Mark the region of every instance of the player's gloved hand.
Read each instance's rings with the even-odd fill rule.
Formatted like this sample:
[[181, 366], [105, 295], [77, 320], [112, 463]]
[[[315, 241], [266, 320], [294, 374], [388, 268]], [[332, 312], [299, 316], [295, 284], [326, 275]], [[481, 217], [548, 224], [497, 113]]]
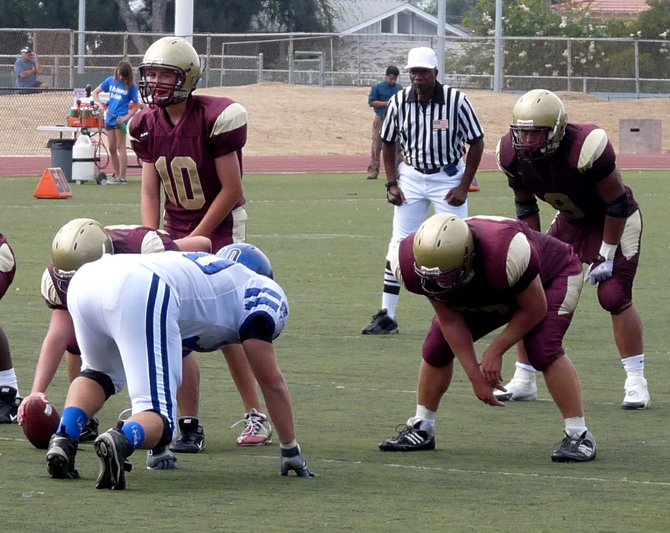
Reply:
[[299, 445], [297, 445], [292, 448], [285, 449], [281, 448], [281, 459], [280, 474], [286, 477], [291, 470], [295, 472], [298, 477], [314, 477], [317, 475], [310, 471], [304, 458], [302, 457]]
[[600, 258], [590, 265], [585, 273], [584, 282], [594, 285], [613, 276], [613, 259], [604, 260]]
[[146, 463], [147, 465], [147, 469], [154, 470], [169, 470], [178, 468], [176, 454], [164, 446], [159, 447], [148, 451]]

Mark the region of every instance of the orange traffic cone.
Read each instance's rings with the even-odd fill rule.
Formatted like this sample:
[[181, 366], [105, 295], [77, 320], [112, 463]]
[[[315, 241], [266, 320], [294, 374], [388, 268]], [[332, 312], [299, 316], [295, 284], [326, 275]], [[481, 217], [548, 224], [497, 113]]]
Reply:
[[469, 192], [478, 192], [480, 191], [480, 187], [477, 181], [476, 177], [474, 177], [469, 187]]
[[73, 196], [66, 178], [60, 167], [52, 167], [46, 169], [43, 173], [40, 181], [34, 193], [34, 197], [40, 199], [59, 199], [72, 198]]

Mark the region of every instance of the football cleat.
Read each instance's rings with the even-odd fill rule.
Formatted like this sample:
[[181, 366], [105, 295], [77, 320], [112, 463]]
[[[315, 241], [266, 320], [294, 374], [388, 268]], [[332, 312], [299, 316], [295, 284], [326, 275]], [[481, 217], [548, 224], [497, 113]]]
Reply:
[[287, 449], [283, 448], [281, 450], [281, 457], [280, 472], [281, 476], [288, 476], [289, 471], [294, 471], [298, 477], [316, 477], [316, 474], [309, 470], [306, 462], [302, 456], [299, 445], [297, 445], [292, 448]]
[[71, 438], [65, 433], [55, 433], [50, 439], [46, 456], [47, 468], [50, 477], [57, 479], [76, 479], [80, 477], [78, 472], [75, 468], [75, 458], [78, 446], [77, 441]]
[[377, 314], [373, 315], [369, 324], [362, 329], [362, 335], [376, 335], [397, 334], [399, 331], [397, 322], [389, 316], [386, 309], [381, 309]]
[[586, 462], [596, 459], [596, 445], [594, 437], [589, 431], [586, 431], [578, 437], [570, 437], [567, 433], [556, 450], [552, 453], [551, 458], [553, 462]]
[[15, 388], [8, 386], [0, 386], [0, 423], [8, 424], [17, 423], [18, 419], [18, 408], [22, 400], [22, 398], [17, 395], [17, 391]]
[[237, 446], [261, 446], [272, 442], [273, 429], [270, 423], [265, 415], [252, 408], [250, 412], [246, 413], [243, 419], [240, 420], [231, 426], [232, 428], [243, 422], [245, 423], [245, 429], [237, 440]]
[[399, 452], [431, 450], [435, 449], [435, 441], [434, 434], [424, 430], [420, 429], [421, 421], [419, 420], [413, 425], [397, 426], [398, 436], [383, 440], [379, 445], [379, 449], [383, 451]]
[[97, 418], [93, 417], [89, 419], [89, 420], [81, 433], [79, 440], [80, 443], [93, 443], [99, 434], [98, 428], [99, 426], [99, 422]]
[[494, 396], [501, 401], [532, 401], [537, 399], [537, 384], [534, 374], [531, 379], [519, 379], [515, 376], [510, 382], [505, 385], [506, 391], [494, 390]]
[[149, 470], [166, 470], [177, 469], [177, 458], [174, 452], [167, 449], [164, 445], [149, 451], [148, 450], [146, 463]]
[[651, 403], [650, 396], [647, 385], [647, 380], [641, 376], [631, 376], [626, 379], [624, 388], [625, 392], [625, 396], [621, 406], [623, 409], [630, 410], [637, 410], [648, 409]]
[[205, 436], [203, 426], [199, 424], [199, 419], [196, 417], [180, 417], [178, 421], [179, 431], [180, 435], [176, 442], [170, 446], [170, 450], [177, 453], [201, 453], [205, 447]]
[[100, 468], [96, 483], [96, 489], [124, 490], [126, 488], [125, 473], [131, 471], [132, 466], [126, 459], [135, 451], [125, 434], [118, 429], [111, 429], [98, 436], [94, 443], [95, 450], [100, 462]]

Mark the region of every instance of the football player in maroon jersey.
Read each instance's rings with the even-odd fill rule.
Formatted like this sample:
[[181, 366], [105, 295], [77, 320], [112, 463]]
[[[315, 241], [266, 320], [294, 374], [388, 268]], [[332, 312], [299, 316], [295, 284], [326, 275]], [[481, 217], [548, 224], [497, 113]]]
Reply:
[[[510, 133], [500, 139], [497, 151], [498, 163], [514, 193], [517, 216], [535, 230], [541, 230], [537, 197], [559, 211], [547, 233], [571, 245], [583, 263], [589, 265], [584, 281], [597, 286], [600, 306], [611, 315], [615, 342], [627, 377], [624, 386], [625, 396], [621, 405], [623, 409], [647, 409], [651, 402], [644, 373], [644, 354], [642, 321], [632, 299], [632, 289], [639, 262], [642, 228], [641, 212], [630, 188], [625, 185], [616, 164], [615, 152], [604, 130], [595, 125], [568, 123], [564, 104], [556, 94], [539, 88], [523, 95], [514, 106]], [[499, 394], [499, 398], [520, 400], [536, 398], [536, 387], [534, 370], [521, 349], [514, 378], [507, 386], [507, 393]]]
[[[554, 238], [532, 230], [519, 221], [498, 217], [475, 217], [462, 219], [446, 214], [437, 214], [425, 221], [417, 232], [401, 241], [394, 267], [396, 276], [410, 292], [426, 296], [435, 309], [436, 315], [423, 347], [423, 359], [419, 374], [416, 413], [398, 435], [379, 444], [382, 451], [413, 451], [435, 449], [434, 425], [440, 401], [450, 385], [455, 357], [464, 369], [478, 398], [490, 406], [503, 406], [492, 391], [502, 388], [502, 361], [504, 353], [521, 340], [525, 342], [531, 363], [544, 374], [547, 386], [564, 420], [566, 436], [551, 457], [554, 462], [581, 462], [593, 460], [596, 455], [596, 443], [586, 425], [577, 373], [561, 342], [571, 321], [583, 283], [581, 263], [569, 246]], [[480, 363], [473, 342], [503, 326], [484, 352]]]
[[[9, 344], [4, 331], [0, 326], [0, 423], [17, 423], [17, 410], [21, 401], [18, 388], [18, 383], [12, 360]], [[0, 232], [0, 300], [4, 296], [12, 282], [16, 271], [16, 264], [14, 254], [4, 235]]]
[[[198, 53], [186, 40], [178, 37], [165, 37], [154, 42], [147, 50], [140, 66], [140, 94], [147, 107], [134, 116], [129, 127], [131, 144], [142, 164], [142, 190], [141, 197], [142, 221], [145, 226], [158, 228], [161, 221], [161, 190], [165, 193], [164, 212], [164, 226], [173, 238], [202, 235], [211, 238], [214, 252], [233, 242], [243, 242], [246, 236], [246, 218], [242, 182], [242, 149], [247, 139], [247, 112], [241, 104], [224, 97], [193, 95], [201, 73]], [[272, 436], [272, 428], [261, 406], [257, 383], [240, 345], [232, 344], [223, 348], [224, 356], [245, 408], [245, 429], [237, 441], [240, 446], [269, 444]], [[197, 417], [199, 401], [197, 396], [187, 397], [180, 395], [180, 435], [172, 450], [197, 454], [204, 444], [204, 433]], [[199, 371], [194, 357], [193, 364], [184, 365], [183, 381], [191, 384], [182, 391], [199, 391]]]

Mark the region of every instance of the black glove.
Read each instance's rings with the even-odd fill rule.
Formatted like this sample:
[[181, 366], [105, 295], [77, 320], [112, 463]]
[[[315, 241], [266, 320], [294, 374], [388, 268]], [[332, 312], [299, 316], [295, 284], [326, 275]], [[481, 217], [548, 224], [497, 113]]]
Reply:
[[304, 458], [302, 457], [299, 445], [294, 446], [296, 447], [286, 449], [282, 448], [281, 451], [281, 457], [280, 474], [283, 476], [288, 476], [289, 471], [293, 470], [298, 477], [314, 477], [317, 475], [310, 471]]

